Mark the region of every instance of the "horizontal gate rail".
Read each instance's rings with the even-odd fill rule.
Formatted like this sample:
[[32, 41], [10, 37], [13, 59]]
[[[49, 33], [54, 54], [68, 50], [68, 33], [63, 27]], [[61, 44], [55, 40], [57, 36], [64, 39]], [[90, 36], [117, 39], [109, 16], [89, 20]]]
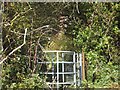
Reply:
[[[60, 82], [62, 83], [58, 83], [61, 84], [75, 84], [72, 82]], [[49, 84], [58, 84], [54, 82], [55, 83], [51, 82], [52, 83], [48, 82], [46, 83]]]
[[47, 53], [52, 52], [57, 52], [68, 53], [75, 53], [72, 51], [59, 51], [55, 50], [49, 51], [45, 50], [42, 52], [49, 52]]
[[[49, 64], [52, 63], [50, 64], [55, 63], [63, 63], [70, 64], [74, 64], [74, 62], [39, 62], [37, 63], [45, 64]], [[76, 61], [75, 63], [77, 63]]]
[[[58, 73], [50, 72], [40, 72], [40, 74], [56, 74]], [[59, 74], [76, 74], [73, 72], [59, 72]]]

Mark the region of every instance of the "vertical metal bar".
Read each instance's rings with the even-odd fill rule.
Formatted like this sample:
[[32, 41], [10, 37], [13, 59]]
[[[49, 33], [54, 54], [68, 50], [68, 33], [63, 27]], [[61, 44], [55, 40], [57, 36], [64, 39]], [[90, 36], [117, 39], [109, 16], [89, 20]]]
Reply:
[[63, 71], [62, 78], [64, 83], [64, 53], [62, 53], [62, 62], [63, 60], [62, 67], [62, 73]]
[[59, 90], [59, 55], [57, 51], [57, 90]]
[[[53, 84], [54, 82], [54, 59], [53, 61], [54, 57], [54, 53], [52, 53], [52, 82]], [[54, 88], [54, 84], [52, 86], [52, 88]]]
[[73, 57], [74, 69], [74, 78], [75, 88], [76, 86], [76, 66], [75, 57], [75, 53], [74, 51]]
[[82, 54], [79, 54], [80, 63], [79, 70], [79, 75], [80, 77], [79, 76], [80, 80], [80, 85], [81, 87], [82, 77]]
[[[78, 53], [76, 53], [77, 57], [76, 55], [77, 61], [77, 77], [79, 77], [79, 57]], [[80, 83], [80, 82], [77, 78], [77, 84], [79, 87]]]

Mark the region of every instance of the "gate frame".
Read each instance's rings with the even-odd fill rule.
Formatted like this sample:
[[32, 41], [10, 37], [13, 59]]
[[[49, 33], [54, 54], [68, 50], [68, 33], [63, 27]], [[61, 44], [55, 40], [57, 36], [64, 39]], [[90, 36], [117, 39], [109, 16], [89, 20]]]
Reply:
[[[66, 51], [52, 50], [46, 50], [42, 51], [46, 54], [47, 53], [51, 53], [52, 56], [52, 53], [56, 53], [57, 54], [53, 57], [56, 57], [57, 60], [55, 62], [52, 60], [52, 66], [54, 66], [54, 64], [57, 64], [57, 74], [56, 72], [57, 78], [57, 83], [53, 83], [53, 80], [52, 82], [48, 82], [49, 85], [55, 85], [56, 84], [57, 85], [57, 89], [59, 90], [59, 85], [62, 84], [63, 85], [68, 84], [72, 84], [76, 87], [77, 86], [81, 87], [82, 75], [82, 54], [81, 53], [77, 53], [73, 51]], [[64, 82], [64, 77], [65, 73], [66, 74], [74, 75], [73, 82]], [[65, 70], [64, 65], [65, 64], [73, 64], [73, 72], [64, 72], [64, 68]], [[66, 61], [68, 62], [64, 61], [64, 56], [65, 54], [70, 55], [71, 55], [73, 56], [72, 61], [73, 62], [68, 61]], [[40, 74], [44, 74], [48, 75], [48, 74], [52, 75], [52, 78], [54, 78], [55, 73], [54, 73], [53, 69], [52, 72], [46, 72], [48, 73], [44, 72], [45, 73], [41, 72], [40, 73]], [[59, 72], [59, 63], [63, 64], [62, 65], [62, 72]], [[44, 64], [51, 63], [50, 61], [48, 62], [41, 62], [37, 61], [38, 64]], [[59, 61], [59, 53], [62, 53], [62, 61]], [[59, 82], [59, 75], [62, 74], [62, 79], [63, 81], [61, 82]], [[78, 76], [79, 79], [77, 79]]]

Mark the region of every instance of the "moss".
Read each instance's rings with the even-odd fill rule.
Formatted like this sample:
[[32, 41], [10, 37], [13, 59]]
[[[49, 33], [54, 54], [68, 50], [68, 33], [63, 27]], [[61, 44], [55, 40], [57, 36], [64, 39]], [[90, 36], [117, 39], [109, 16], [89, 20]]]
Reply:
[[70, 37], [64, 34], [64, 31], [61, 31], [57, 33], [57, 34], [53, 36], [50, 42], [49, 41], [46, 47], [46, 50], [73, 50], [72, 39], [72, 37]]

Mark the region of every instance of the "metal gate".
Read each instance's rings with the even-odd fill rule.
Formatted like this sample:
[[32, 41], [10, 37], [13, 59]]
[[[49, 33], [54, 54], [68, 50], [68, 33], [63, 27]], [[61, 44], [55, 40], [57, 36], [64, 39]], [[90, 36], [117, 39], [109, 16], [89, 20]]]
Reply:
[[42, 61], [43, 60], [37, 62], [42, 66], [40, 70], [40, 75], [42, 75], [47, 76], [47, 80], [46, 80], [48, 84], [52, 86], [52, 88], [58, 88], [62, 87], [62, 88], [67, 85], [74, 85], [75, 87], [77, 86], [81, 86], [82, 70], [82, 55], [79, 53], [78, 53], [71, 51], [42, 51], [45, 53], [45, 57], [46, 59]]

